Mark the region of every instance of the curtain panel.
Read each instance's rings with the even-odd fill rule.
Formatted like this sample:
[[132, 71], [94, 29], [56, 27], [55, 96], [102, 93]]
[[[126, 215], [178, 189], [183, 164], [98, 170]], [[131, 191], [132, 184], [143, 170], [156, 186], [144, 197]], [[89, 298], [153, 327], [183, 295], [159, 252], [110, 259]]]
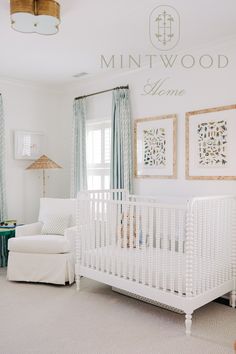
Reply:
[[2, 95], [0, 93], [0, 221], [6, 220], [7, 218], [7, 206], [6, 195], [5, 174], [5, 160], [6, 156], [5, 147], [5, 123], [3, 107]]
[[116, 89], [113, 91], [112, 114], [112, 125], [111, 168], [111, 189], [125, 189], [132, 193], [133, 191], [133, 160], [132, 127], [131, 114], [129, 93], [129, 89]]
[[72, 164], [72, 169], [71, 192], [71, 197], [76, 197], [78, 192], [82, 191], [87, 189], [87, 177], [86, 154], [86, 99], [84, 98], [82, 99], [75, 99], [73, 107], [73, 141]]

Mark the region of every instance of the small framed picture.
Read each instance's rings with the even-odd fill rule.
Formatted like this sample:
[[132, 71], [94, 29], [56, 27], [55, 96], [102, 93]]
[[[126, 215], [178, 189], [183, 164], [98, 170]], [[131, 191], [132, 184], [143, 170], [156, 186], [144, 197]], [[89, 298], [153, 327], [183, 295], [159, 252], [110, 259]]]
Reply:
[[186, 178], [190, 180], [232, 180], [236, 179], [235, 139], [236, 125], [236, 105], [229, 105], [231, 106], [226, 106], [195, 111], [186, 113]]
[[16, 131], [14, 132], [15, 158], [15, 159], [32, 160], [34, 160], [40, 157], [44, 152], [44, 134], [40, 132], [17, 131]]
[[173, 179], [177, 178], [177, 156], [176, 141], [177, 119], [177, 115], [165, 115], [156, 117], [144, 118], [135, 120], [134, 136], [135, 154], [135, 159], [134, 157], [135, 165], [135, 178], [160, 178]]

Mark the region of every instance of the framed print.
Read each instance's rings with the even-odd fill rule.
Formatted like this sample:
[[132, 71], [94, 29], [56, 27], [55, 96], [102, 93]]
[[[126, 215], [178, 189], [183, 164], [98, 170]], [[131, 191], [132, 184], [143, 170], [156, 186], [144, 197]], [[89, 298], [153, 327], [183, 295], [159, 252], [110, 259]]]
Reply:
[[43, 155], [44, 149], [44, 134], [40, 132], [17, 131], [16, 131], [15, 132], [14, 136], [15, 148], [15, 159], [32, 160], [36, 159]]
[[236, 179], [235, 139], [236, 125], [236, 105], [232, 105], [230, 106], [226, 106], [190, 112], [186, 113], [186, 178], [192, 180], [197, 179], [208, 180], [212, 179], [219, 180], [232, 180]]
[[135, 178], [162, 178], [173, 179], [177, 177], [176, 160], [177, 155], [176, 150], [176, 139], [177, 119], [177, 115], [167, 115], [163, 116], [139, 119], [135, 120], [134, 134], [135, 156]]

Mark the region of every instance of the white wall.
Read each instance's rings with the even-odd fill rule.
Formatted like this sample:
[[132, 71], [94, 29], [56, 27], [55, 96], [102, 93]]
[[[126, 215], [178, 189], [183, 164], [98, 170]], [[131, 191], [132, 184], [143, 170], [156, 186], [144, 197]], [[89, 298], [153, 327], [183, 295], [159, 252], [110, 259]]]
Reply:
[[[63, 109], [62, 114], [67, 117], [72, 115], [72, 102], [74, 97], [126, 84], [130, 84], [131, 99], [133, 118], [139, 118], [174, 113], [178, 113], [178, 179], [174, 180], [143, 179], [135, 180], [135, 192], [148, 195], [157, 195], [155, 194], [182, 196], [198, 195], [224, 193], [236, 193], [236, 181], [187, 181], [185, 178], [185, 113], [189, 111], [232, 104], [236, 104], [236, 90], [235, 85], [236, 69], [235, 65], [236, 55], [235, 43], [233, 41], [228, 43], [219, 44], [213, 48], [209, 46], [198, 50], [185, 52], [184, 54], [190, 53], [196, 55], [196, 57], [200, 54], [212, 54], [215, 59], [217, 54], [224, 54], [228, 56], [230, 60], [229, 66], [224, 69], [204, 69], [197, 67], [193, 69], [184, 69], [179, 66], [171, 70], [167, 70], [162, 67], [158, 66], [152, 69], [145, 69], [119, 74], [111, 73], [95, 78], [85, 78], [68, 88], [63, 98]], [[166, 78], [169, 77], [167, 86], [170, 88], [183, 88], [188, 92], [182, 97], [170, 97], [146, 96], [142, 95], [143, 91], [143, 87], [149, 78], [153, 81]], [[111, 94], [98, 95], [88, 99], [88, 116], [93, 118], [103, 116], [110, 112], [111, 108]]]
[[[185, 144], [184, 126], [185, 120], [185, 112], [200, 109], [236, 103], [236, 90], [235, 86], [236, 68], [234, 64], [236, 60], [236, 48], [233, 41], [211, 49], [210, 45], [198, 52], [229, 55], [230, 63], [227, 69], [221, 70], [205, 70], [197, 68], [189, 70], [178, 68], [168, 71], [158, 66], [154, 68], [116, 74], [112, 72], [93, 78], [85, 78], [74, 84], [52, 90], [45, 87], [35, 86], [23, 83], [0, 80], [0, 91], [3, 96], [6, 124], [7, 156], [7, 194], [9, 214], [9, 218], [15, 218], [20, 222], [26, 223], [36, 220], [37, 216], [42, 183], [40, 171], [26, 171], [29, 161], [14, 160], [13, 151], [13, 130], [43, 131], [46, 136], [46, 145], [45, 152], [51, 158], [63, 166], [63, 170], [53, 170], [48, 173], [50, 177], [47, 181], [47, 196], [60, 197], [69, 197], [70, 185], [71, 141], [73, 106], [73, 99], [77, 96], [126, 84], [130, 85], [133, 119], [171, 113], [178, 113], [178, 180], [143, 179], [135, 180], [135, 191], [140, 194], [153, 195], [159, 194], [166, 195], [197, 195], [223, 193], [235, 193], [235, 181], [186, 181], [184, 176]], [[168, 87], [183, 88], [188, 92], [184, 97], [169, 97], [147, 96], [142, 95], [144, 85], [149, 77], [153, 81], [170, 76]], [[88, 113], [88, 118], [99, 118], [106, 117], [111, 114], [111, 94], [105, 94], [88, 99], [89, 108]], [[198, 54], [197, 50], [194, 54]]]
[[[6, 146], [7, 150], [6, 167], [6, 180], [8, 211], [8, 217], [19, 220], [17, 222], [27, 223], [37, 220], [39, 201], [41, 193], [42, 182], [41, 171], [26, 171], [25, 168], [33, 161], [17, 160], [14, 159], [14, 142], [13, 135], [14, 130], [40, 131], [45, 133], [45, 154], [63, 166], [67, 164], [68, 154], [64, 153], [64, 138], [68, 132], [65, 128], [66, 124], [66, 120], [59, 115], [60, 107], [60, 95], [57, 91], [52, 91], [44, 87], [39, 87], [27, 84], [17, 82], [0, 80], [0, 91], [2, 94], [4, 107], [6, 126]], [[50, 177], [47, 181], [47, 196], [51, 196], [64, 197], [69, 195], [69, 183], [67, 174], [67, 170], [53, 170], [49, 172]]]

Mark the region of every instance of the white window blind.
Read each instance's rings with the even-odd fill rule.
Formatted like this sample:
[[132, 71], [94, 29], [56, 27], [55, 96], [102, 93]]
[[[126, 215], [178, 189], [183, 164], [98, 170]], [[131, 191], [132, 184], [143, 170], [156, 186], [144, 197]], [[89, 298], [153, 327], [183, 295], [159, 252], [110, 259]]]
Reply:
[[102, 122], [87, 122], [87, 137], [86, 141], [87, 155], [87, 165], [88, 187], [89, 190], [110, 189], [110, 168], [111, 146], [111, 126], [109, 121], [104, 121]]

